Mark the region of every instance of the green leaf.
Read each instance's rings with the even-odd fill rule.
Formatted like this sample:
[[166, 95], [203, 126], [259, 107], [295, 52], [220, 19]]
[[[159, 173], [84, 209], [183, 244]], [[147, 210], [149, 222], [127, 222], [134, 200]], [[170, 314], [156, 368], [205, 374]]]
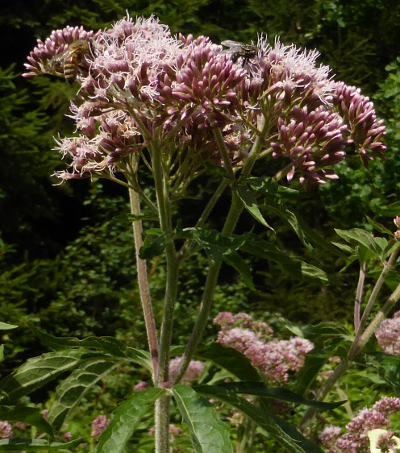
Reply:
[[97, 382], [119, 365], [119, 362], [115, 362], [106, 357], [98, 357], [89, 359], [80, 363], [79, 368], [74, 370], [70, 376], [61, 382], [56, 391], [55, 400], [48, 414], [48, 419], [55, 430], [59, 430], [70, 412], [76, 405], [88, 390]]
[[83, 439], [79, 439], [69, 442], [49, 442], [45, 440], [39, 439], [25, 439], [14, 438], [10, 439], [0, 439], [0, 451], [10, 452], [11, 451], [16, 451], [21, 452], [22, 450], [27, 451], [31, 451], [35, 452], [40, 451], [45, 451], [45, 452], [58, 450], [65, 451], [69, 451], [70, 448], [78, 446], [79, 444], [83, 442]]
[[400, 214], [400, 201], [396, 201], [384, 207], [378, 206], [376, 208], [376, 212], [381, 216], [394, 217]]
[[113, 337], [107, 336], [100, 337], [92, 336], [84, 339], [80, 339], [73, 337], [55, 337], [39, 329], [33, 329], [38, 336], [42, 344], [50, 348], [57, 350], [75, 347], [90, 349], [107, 353], [117, 357], [125, 357], [126, 355], [124, 345]]
[[217, 261], [223, 259], [224, 255], [228, 255], [235, 252], [243, 247], [251, 233], [251, 232], [241, 235], [232, 235], [228, 237], [222, 236], [219, 232], [198, 227], [194, 227], [192, 228], [185, 228], [182, 232], [191, 234], [191, 237], [205, 250], [208, 255]]
[[147, 260], [163, 254], [165, 249], [165, 235], [159, 228], [153, 228], [146, 230], [146, 235], [143, 246], [140, 248], [139, 253], [140, 258]]
[[259, 240], [255, 240], [251, 241], [247, 241], [242, 248], [243, 251], [268, 261], [272, 261], [280, 264], [284, 268], [286, 272], [292, 275], [296, 278], [300, 278], [302, 276], [308, 278], [315, 278], [324, 282], [328, 282], [328, 276], [323, 270], [296, 257], [291, 255], [288, 251], [279, 249], [276, 245], [270, 242]]
[[252, 276], [251, 268], [241, 256], [237, 253], [232, 253], [223, 255], [223, 260], [228, 264], [238, 271], [243, 281], [250, 289], [254, 290], [255, 288]]
[[99, 442], [95, 453], [120, 453], [124, 451], [125, 445], [132, 435], [135, 430], [137, 424], [144, 415], [153, 407], [154, 403], [166, 390], [151, 388], [144, 391], [135, 393], [134, 395], [117, 407], [113, 414], [113, 417], [109, 425], [99, 438]]
[[56, 352], [46, 353], [40, 356], [29, 359], [11, 374], [0, 381], [0, 390], [7, 393], [10, 401], [16, 399], [33, 391], [43, 386], [63, 373], [67, 371], [71, 370], [77, 366], [83, 358], [90, 357], [91, 354], [86, 351], [72, 350], [66, 350]]
[[131, 347], [127, 347], [126, 349], [127, 357], [133, 362], [140, 365], [141, 366], [151, 372], [153, 371], [152, 362], [149, 352], [147, 351]]
[[252, 191], [246, 183], [239, 183], [234, 189], [242, 202], [246, 210], [260, 223], [264, 226], [274, 231], [274, 230], [267, 222], [262, 215], [257, 203], [256, 199]]
[[40, 431], [48, 434], [53, 438], [53, 432], [52, 428], [48, 422], [44, 419], [41, 413], [38, 409], [32, 407], [24, 406], [5, 406], [1, 405], [0, 408], [0, 419], [15, 422], [20, 421], [36, 427]]
[[387, 242], [384, 238], [374, 238], [371, 233], [359, 228], [353, 228], [355, 229], [345, 230], [335, 229], [335, 232], [343, 239], [350, 244], [354, 244], [365, 247], [368, 250], [375, 256], [382, 259], [383, 250], [386, 248]]
[[0, 322], [0, 331], [3, 331], [10, 330], [18, 328], [18, 326], [2, 322]]
[[224, 347], [217, 343], [212, 343], [201, 353], [201, 357], [212, 361], [221, 367], [227, 370], [235, 376], [242, 380], [255, 381], [260, 381], [260, 376], [256, 370], [245, 356], [239, 352], [231, 348]]
[[200, 392], [205, 396], [218, 399], [232, 406], [241, 411], [255, 422], [263, 430], [269, 433], [279, 442], [294, 453], [322, 453], [322, 450], [310, 441], [305, 438], [294, 426], [280, 419], [271, 413], [265, 408], [260, 408], [253, 405], [243, 398], [239, 397], [236, 393], [216, 386], [203, 386], [208, 388]]
[[297, 374], [296, 377], [296, 386], [295, 390], [300, 394], [304, 394], [305, 391], [310, 388], [319, 372], [326, 361], [326, 357], [322, 357], [317, 355], [307, 354], [305, 364]]
[[330, 410], [340, 406], [344, 403], [343, 402], [331, 403], [321, 402], [312, 400], [308, 400], [289, 390], [284, 388], [267, 388], [263, 382], [233, 382], [231, 383], [222, 383], [217, 386], [203, 385], [195, 386], [194, 389], [200, 393], [209, 393], [209, 389], [216, 390], [223, 389], [229, 392], [233, 392], [239, 394], [244, 394], [260, 396], [310, 406], [316, 407], [322, 410]]
[[378, 372], [379, 376], [387, 382], [391, 386], [398, 396], [400, 396], [400, 358], [393, 355], [380, 352], [374, 352], [366, 355], [367, 360], [367, 364], [374, 367]]
[[214, 408], [205, 399], [201, 397], [191, 388], [187, 386], [178, 384], [172, 389], [177, 406], [190, 432], [194, 449], [196, 453], [232, 453], [233, 449], [230, 441], [228, 425], [224, 424], [219, 418]]

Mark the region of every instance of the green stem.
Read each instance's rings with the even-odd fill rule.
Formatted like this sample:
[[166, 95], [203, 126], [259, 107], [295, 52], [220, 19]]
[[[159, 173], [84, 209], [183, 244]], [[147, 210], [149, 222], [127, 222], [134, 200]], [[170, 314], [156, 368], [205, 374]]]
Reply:
[[172, 227], [171, 212], [168, 195], [167, 176], [164, 172], [162, 161], [161, 151], [158, 147], [152, 146], [152, 151], [153, 173], [154, 175], [160, 226], [165, 236], [165, 246], [167, 270], [165, 295], [163, 317], [160, 336], [159, 363], [159, 373], [157, 379], [157, 385], [168, 380], [168, 368], [169, 352], [172, 335], [173, 319], [173, 315], [177, 292], [178, 270], [178, 264], [177, 260]]
[[[159, 386], [168, 381], [168, 369], [170, 348], [172, 336], [173, 322], [173, 317], [177, 292], [178, 272], [178, 265], [173, 234], [171, 214], [171, 208], [169, 198], [167, 175], [163, 167], [162, 156], [160, 147], [152, 144], [150, 148], [152, 159], [153, 173], [154, 177], [160, 226], [165, 236], [165, 247], [167, 271], [163, 315], [160, 335], [159, 362], [158, 374], [154, 385]], [[169, 397], [164, 395], [159, 398], [156, 403], [155, 413], [156, 439], [156, 453], [169, 453]]]
[[[186, 346], [181, 367], [176, 380], [177, 383], [183, 376], [193, 356], [195, 350], [201, 339], [207, 324], [220, 271], [223, 260], [211, 260], [204, 289], [198, 316], [190, 338]], [[241, 172], [240, 178], [245, 178], [249, 176], [257, 158], [258, 154], [261, 149], [264, 139], [269, 129], [269, 123], [263, 116], [260, 132], [255, 141]], [[236, 226], [238, 220], [244, 208], [241, 201], [234, 191], [232, 193], [232, 202], [223, 228], [221, 234], [223, 236], [228, 236], [232, 234]]]
[[156, 401], [155, 408], [155, 453], [169, 453], [169, 413], [170, 395], [163, 395]]
[[[143, 311], [149, 347], [150, 352], [153, 364], [153, 381], [158, 373], [158, 346], [156, 326], [153, 311], [147, 275], [147, 266], [146, 261], [140, 258], [139, 253], [140, 249], [143, 245], [142, 232], [142, 222], [139, 220], [132, 222], [133, 233], [134, 237], [137, 268], [138, 281], [140, 297]], [[140, 202], [139, 195], [131, 188], [129, 188], [129, 192], [131, 213], [136, 216], [140, 216]]]

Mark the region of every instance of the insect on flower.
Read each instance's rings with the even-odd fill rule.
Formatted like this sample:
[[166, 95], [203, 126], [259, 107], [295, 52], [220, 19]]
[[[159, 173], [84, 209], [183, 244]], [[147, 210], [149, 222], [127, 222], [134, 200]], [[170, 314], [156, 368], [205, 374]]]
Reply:
[[241, 57], [243, 61], [243, 65], [249, 61], [250, 59], [255, 57], [257, 53], [257, 46], [243, 43], [231, 40], [225, 40], [221, 42], [222, 46], [226, 48], [221, 52], [223, 53], [230, 54], [233, 62], [236, 62]]
[[67, 82], [71, 84], [74, 82], [79, 72], [83, 72], [83, 68], [82, 64], [84, 61], [85, 56], [89, 55], [90, 51], [90, 45], [89, 40], [83, 39], [81, 40], [76, 40], [70, 44], [67, 50], [53, 57], [50, 63], [51, 69], [54, 75], [64, 77]]

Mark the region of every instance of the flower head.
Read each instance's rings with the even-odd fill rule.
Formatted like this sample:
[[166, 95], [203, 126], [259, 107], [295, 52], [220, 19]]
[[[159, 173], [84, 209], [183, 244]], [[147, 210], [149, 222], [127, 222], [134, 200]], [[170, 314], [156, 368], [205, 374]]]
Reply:
[[[204, 370], [204, 364], [200, 361], [192, 360], [189, 365], [185, 373], [182, 378], [182, 382], [186, 382], [187, 383], [199, 380]], [[175, 357], [170, 361], [169, 368], [169, 378], [170, 382], [174, 382], [177, 377], [183, 358], [184, 357]]]
[[0, 438], [3, 439], [7, 439], [11, 437], [12, 435], [12, 427], [10, 423], [6, 421], [0, 421]]
[[387, 319], [383, 320], [375, 332], [376, 337], [379, 345], [386, 353], [398, 356], [400, 356], [400, 311], [395, 313], [391, 319]]
[[[264, 36], [259, 36], [256, 55], [244, 62], [233, 58], [207, 37], [173, 36], [169, 28], [154, 17], [133, 19], [128, 16], [113, 24], [112, 28], [95, 32], [76, 27], [68, 27], [53, 32], [45, 42], [40, 41], [28, 57], [26, 77], [47, 73], [63, 76], [66, 58], [78, 41], [90, 43], [78, 70], [79, 92], [71, 107], [71, 117], [75, 122], [79, 136], [72, 138], [59, 139], [57, 148], [71, 159], [71, 170], [55, 173], [62, 180], [81, 178], [96, 173], [109, 178], [118, 172], [125, 172], [132, 154], [140, 155], [151, 145], [163, 143], [165, 152], [180, 156], [174, 161], [185, 162], [176, 169], [183, 188], [196, 176], [206, 160], [220, 166], [227, 165], [226, 155], [232, 167], [242, 166], [248, 155], [248, 151], [258, 136], [263, 117], [268, 119], [269, 131], [262, 139], [262, 147], [283, 163], [281, 172], [289, 181], [298, 175], [300, 182], [324, 184], [327, 180], [339, 178], [332, 167], [345, 158], [345, 146], [351, 142], [357, 146], [364, 164], [378, 155], [382, 158], [385, 145], [381, 142], [386, 130], [381, 120], [377, 120], [373, 104], [357, 89], [332, 80], [329, 67], [317, 64], [318, 53], [284, 45], [278, 39], [271, 47]], [[218, 127], [226, 153], [221, 153], [221, 142], [217, 147], [215, 131]]]
[[218, 336], [217, 342], [226, 347], [230, 347], [242, 353], [250, 360], [252, 365], [258, 369], [269, 381], [282, 384], [288, 380], [290, 372], [298, 372], [304, 364], [306, 354], [313, 349], [313, 344], [308, 340], [298, 337], [291, 338], [290, 340], [278, 340], [272, 339], [273, 332], [267, 324], [263, 322], [253, 321], [249, 315], [245, 313], [240, 313], [236, 315], [226, 312], [222, 312], [214, 319], [213, 323], [221, 326]]
[[[336, 427], [328, 427], [321, 433], [320, 438], [323, 445], [330, 448], [328, 451], [334, 453], [363, 453], [369, 451], [369, 435], [371, 431], [381, 429], [385, 430], [392, 425], [387, 416], [400, 410], [400, 398], [383, 397], [379, 401], [375, 403], [372, 409], [363, 408], [351, 422], [346, 425], [347, 433], [340, 435], [340, 428]], [[383, 436], [379, 441], [384, 445], [390, 443], [393, 434]]]
[[101, 415], [92, 421], [91, 426], [92, 430], [91, 435], [93, 437], [98, 437], [107, 427], [110, 422], [105, 415]]

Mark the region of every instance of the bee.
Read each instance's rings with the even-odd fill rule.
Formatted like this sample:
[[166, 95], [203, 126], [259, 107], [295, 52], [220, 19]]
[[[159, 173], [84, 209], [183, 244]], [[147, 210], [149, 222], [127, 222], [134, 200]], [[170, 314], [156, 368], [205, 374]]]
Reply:
[[77, 40], [70, 44], [66, 52], [63, 69], [63, 73], [66, 81], [71, 84], [75, 81], [76, 78], [79, 71], [81, 71], [82, 66], [85, 56], [89, 54], [90, 49], [89, 40]]
[[249, 62], [250, 59], [256, 56], [258, 51], [257, 46], [243, 43], [231, 40], [226, 40], [221, 42], [221, 45], [226, 48], [221, 53], [229, 53], [231, 56], [233, 62], [237, 62], [240, 57], [243, 61], [242, 65]]
[[84, 59], [90, 52], [90, 44], [88, 40], [78, 40], [71, 43], [65, 51], [53, 57], [49, 63], [49, 72], [54, 75], [65, 78], [66, 81], [71, 84], [75, 81], [78, 73], [84, 71]]

